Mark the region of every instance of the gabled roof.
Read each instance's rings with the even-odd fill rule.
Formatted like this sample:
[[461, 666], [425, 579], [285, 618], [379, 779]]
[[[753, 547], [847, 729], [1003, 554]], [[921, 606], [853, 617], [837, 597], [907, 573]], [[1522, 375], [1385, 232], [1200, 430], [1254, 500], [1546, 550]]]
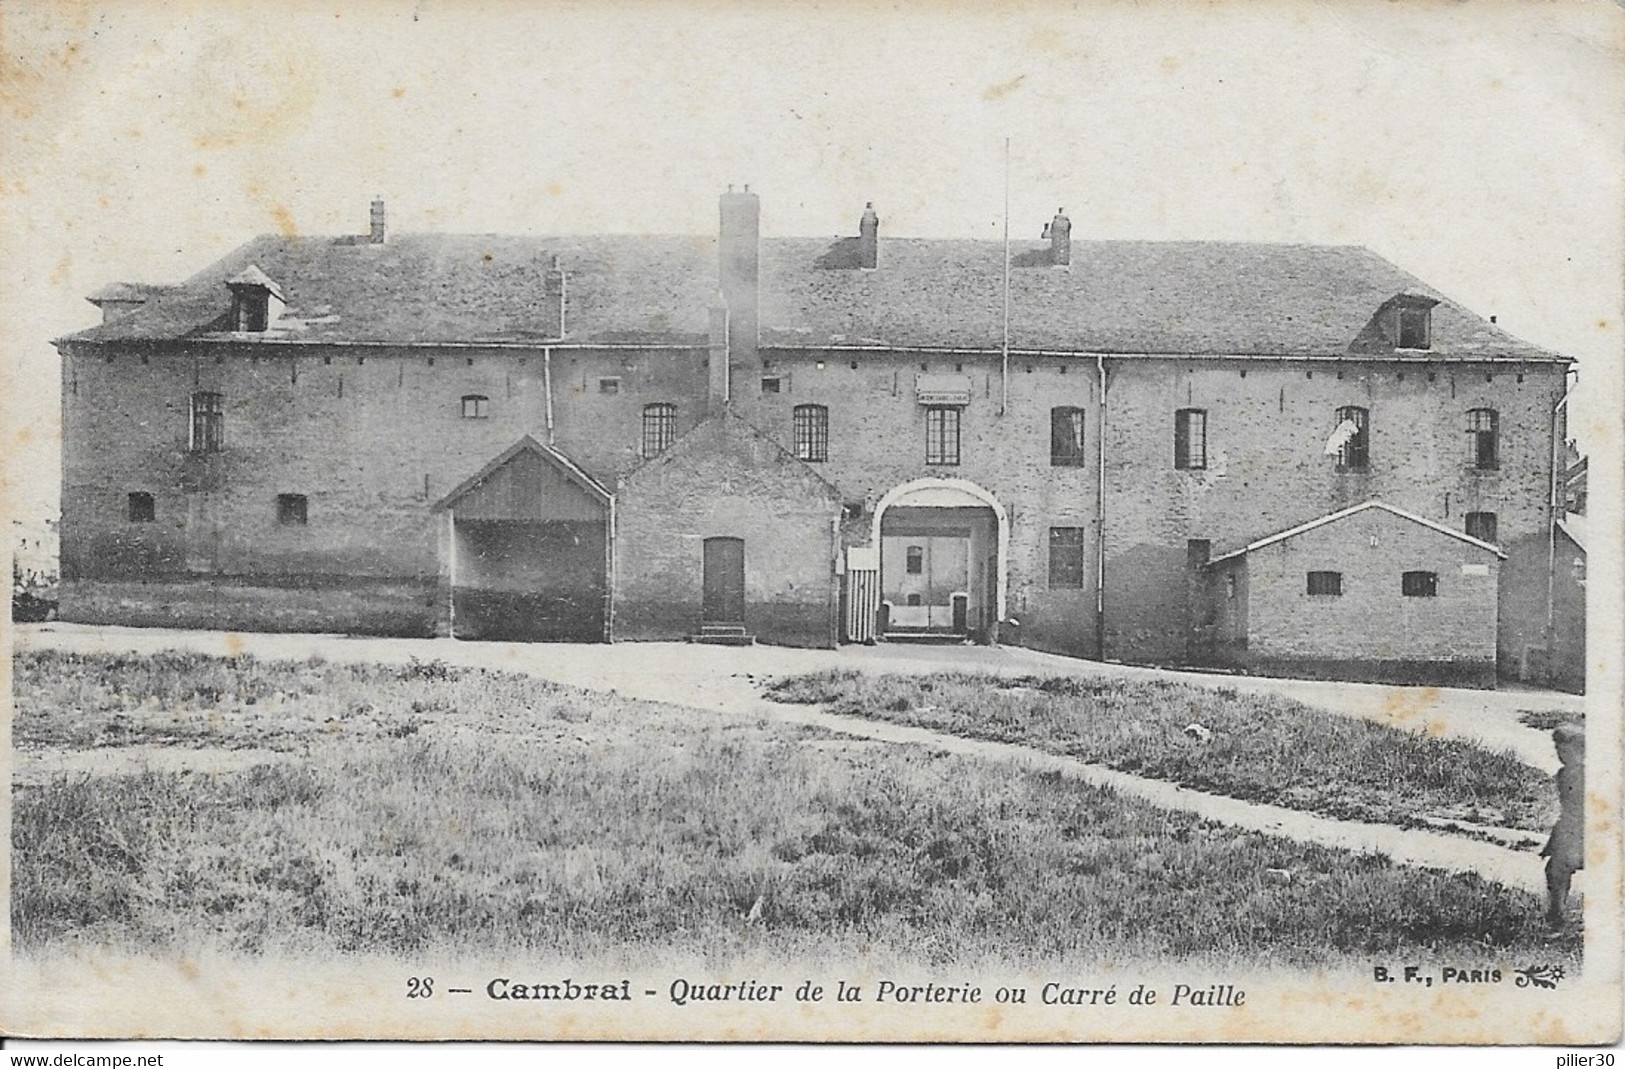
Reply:
[[1360, 504], [1331, 513], [1295, 527], [1259, 539], [1239, 549], [1211, 559], [1208, 563], [1208, 567], [1249, 554], [1270, 545], [1302, 534], [1314, 529], [1371, 509], [1378, 509], [1493, 553], [1503, 560], [1507, 556], [1497, 546], [1378, 500], [1371, 500]]
[[250, 264], [226, 282], [229, 287], [255, 287], [267, 290], [280, 300], [284, 299], [280, 286], [263, 272], [256, 264]]
[[527, 435], [486, 464], [474, 475], [460, 484], [430, 507], [433, 512], [443, 511], [454, 506], [459, 500], [478, 487], [521, 452], [532, 452], [551, 464], [568, 480], [602, 502], [609, 503], [614, 495], [605, 487], [556, 448], [546, 445]]
[[[229, 337], [227, 282], [252, 265], [280, 284], [287, 307], [280, 321], [253, 343], [535, 344], [556, 338], [543, 301], [545, 276], [555, 255], [568, 278], [564, 343], [705, 346], [709, 310], [718, 289], [717, 242], [708, 236], [543, 236], [407, 234], [378, 245], [350, 238], [261, 236], [128, 315], [63, 339], [90, 343]], [[1013, 242], [1010, 296], [1010, 341], [1017, 351], [1326, 358], [1393, 355], [1392, 346], [1367, 330], [1379, 308], [1399, 294], [1434, 299], [1431, 351], [1402, 353], [1403, 359], [1561, 361], [1568, 359], [1515, 338], [1362, 247], [1213, 242], [1076, 241], [1069, 267], [1050, 267], [1046, 242]], [[884, 346], [997, 350], [1002, 341], [1004, 249], [998, 241], [883, 238], [875, 271], [853, 267], [849, 238], [768, 238], [760, 244], [760, 324], [764, 347]]]
[[814, 468], [740, 415], [729, 405], [719, 413], [708, 416], [677, 438], [665, 449], [655, 456], [643, 459], [623, 477], [625, 481], [634, 481], [640, 473], [653, 467], [679, 459], [695, 448], [702, 448], [707, 435], [718, 430], [737, 432], [766, 448], [778, 462], [794, 469], [801, 475], [815, 481], [829, 498], [838, 501], [842, 498], [839, 488]]

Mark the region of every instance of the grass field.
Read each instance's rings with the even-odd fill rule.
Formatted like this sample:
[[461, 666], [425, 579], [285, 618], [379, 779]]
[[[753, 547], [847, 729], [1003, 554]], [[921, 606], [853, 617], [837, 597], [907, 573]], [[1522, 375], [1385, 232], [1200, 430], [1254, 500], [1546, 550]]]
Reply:
[[[1509, 754], [1469, 742], [1437, 738], [1320, 711], [1287, 698], [1165, 682], [1063, 678], [1017, 678], [967, 674], [926, 677], [827, 671], [773, 681], [767, 688], [768, 698], [783, 702], [822, 704], [835, 713], [923, 727], [968, 737], [1016, 743], [1209, 792], [1337, 817], [1410, 826], [1425, 824], [1447, 830], [1460, 823], [1506, 827], [1544, 834], [1557, 814], [1552, 778]], [[1184, 731], [1194, 722], [1212, 733], [1205, 742]]]
[[[521, 676], [425, 664], [367, 667], [174, 655], [152, 658], [34, 653], [16, 658], [17, 748], [53, 762], [14, 787], [12, 933], [24, 953], [55, 953], [85, 944], [134, 951], [475, 953], [516, 949], [581, 956], [673, 949], [715, 960], [867, 955], [930, 963], [1164, 960], [1315, 965], [1396, 952], [1460, 964], [1528, 952], [1578, 956], [1579, 932], [1551, 941], [1534, 897], [1470, 876], [1397, 868], [1388, 862], [1215, 825], [1059, 777], [917, 748], [866, 743], [554, 686]], [[154, 741], [195, 764], [134, 771], [112, 758]], [[214, 758], [238, 750], [264, 759], [233, 771], [212, 771]]]

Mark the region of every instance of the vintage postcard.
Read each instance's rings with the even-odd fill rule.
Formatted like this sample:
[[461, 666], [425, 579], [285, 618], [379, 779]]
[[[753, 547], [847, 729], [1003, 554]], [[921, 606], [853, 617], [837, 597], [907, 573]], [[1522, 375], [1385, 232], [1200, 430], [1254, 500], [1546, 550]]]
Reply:
[[7, 1036], [78, 1037], [1608, 1045], [1621, 1031], [1621, 308], [1625, 279], [1625, 10], [1615, 3], [831, 4], [0, 2], [6, 163], [0, 212], [5, 510], [10, 544]]

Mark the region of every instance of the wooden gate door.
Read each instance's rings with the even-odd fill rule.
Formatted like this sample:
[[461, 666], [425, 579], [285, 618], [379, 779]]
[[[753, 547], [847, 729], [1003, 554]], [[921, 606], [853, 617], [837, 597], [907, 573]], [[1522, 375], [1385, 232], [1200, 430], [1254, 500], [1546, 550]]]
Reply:
[[702, 608], [702, 622], [706, 624], [742, 625], [744, 621], [744, 542], [739, 538], [719, 537], [706, 539], [704, 543]]

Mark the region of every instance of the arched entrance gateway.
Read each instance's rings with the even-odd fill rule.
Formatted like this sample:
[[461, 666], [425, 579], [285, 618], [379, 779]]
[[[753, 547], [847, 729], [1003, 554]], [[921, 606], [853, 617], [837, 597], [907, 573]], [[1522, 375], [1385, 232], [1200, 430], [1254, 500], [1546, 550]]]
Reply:
[[995, 642], [1005, 610], [1008, 515], [991, 493], [971, 482], [958, 479], [922, 478], [897, 486], [882, 497], [874, 510], [869, 557], [878, 573], [873, 579], [877, 595], [876, 629], [887, 639], [970, 638]]

